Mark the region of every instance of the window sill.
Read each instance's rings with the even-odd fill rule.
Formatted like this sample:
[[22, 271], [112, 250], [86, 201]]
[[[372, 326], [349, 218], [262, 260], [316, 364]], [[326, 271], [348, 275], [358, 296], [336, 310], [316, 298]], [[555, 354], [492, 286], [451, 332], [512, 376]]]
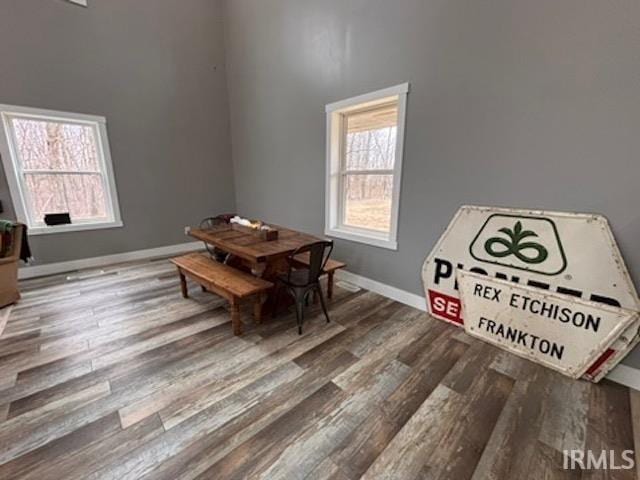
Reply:
[[397, 242], [374, 234], [369, 235], [365, 233], [351, 231], [349, 230], [333, 228], [333, 229], [325, 229], [325, 235], [346, 240], [362, 243], [381, 248], [392, 250], [398, 250]]
[[96, 230], [123, 227], [123, 221], [114, 221], [112, 222], [67, 224], [65, 225], [29, 227], [28, 232], [29, 235], [41, 235], [72, 232]]

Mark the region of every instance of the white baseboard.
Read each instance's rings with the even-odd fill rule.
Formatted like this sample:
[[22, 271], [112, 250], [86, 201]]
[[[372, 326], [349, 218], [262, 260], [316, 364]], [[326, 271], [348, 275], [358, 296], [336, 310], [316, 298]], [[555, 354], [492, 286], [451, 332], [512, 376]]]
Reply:
[[339, 270], [336, 275], [338, 279], [346, 281], [365, 289], [410, 306], [422, 311], [426, 311], [426, 302], [424, 297], [411, 293], [366, 277], [361, 276], [345, 270]]
[[19, 268], [17, 277], [21, 280], [73, 271], [81, 269], [92, 268], [131, 261], [149, 259], [172, 255], [175, 255], [195, 250], [202, 249], [202, 242], [190, 242], [181, 244], [160, 247], [90, 258], [40, 265]]
[[[426, 311], [426, 301], [424, 297], [391, 286], [344, 270], [337, 273], [337, 278], [351, 283], [359, 287], [376, 293], [423, 311]], [[623, 364], [618, 364], [605, 378], [615, 382], [640, 391], [640, 370]]]

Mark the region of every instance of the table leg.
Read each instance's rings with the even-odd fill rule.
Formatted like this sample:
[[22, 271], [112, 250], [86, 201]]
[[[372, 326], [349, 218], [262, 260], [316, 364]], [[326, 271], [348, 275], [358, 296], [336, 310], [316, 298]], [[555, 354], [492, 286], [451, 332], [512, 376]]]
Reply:
[[184, 298], [188, 298], [188, 290], [185, 275], [181, 272], [183, 271], [178, 270], [180, 280], [180, 284], [182, 296]]
[[255, 296], [254, 305], [254, 312], [253, 310], [254, 315], [254, 319], [256, 323], [260, 324], [262, 321], [262, 305], [264, 301], [264, 296], [262, 295], [257, 295]]
[[[283, 271], [283, 267], [280, 261], [276, 261], [253, 264], [250, 267], [253, 274], [258, 277], [273, 283], [274, 287], [267, 292], [266, 295], [261, 295], [261, 300], [260, 307], [256, 306], [253, 308], [257, 309], [260, 308], [261, 312], [261, 318], [265, 316], [269, 316], [276, 312], [276, 292], [278, 289], [275, 285], [277, 285], [277, 275]], [[289, 297], [288, 295], [281, 295], [281, 300]]]
[[233, 299], [230, 304], [231, 310], [231, 318], [232, 324], [233, 334], [237, 336], [242, 334], [242, 324], [240, 316], [240, 306], [237, 300]]
[[[261, 263], [244, 264], [246, 268], [250, 269], [253, 275], [268, 281], [274, 283], [274, 287], [265, 294], [261, 295], [260, 309], [262, 319], [265, 315], [269, 316], [275, 313], [277, 309], [276, 302], [278, 301], [276, 293], [278, 289], [275, 285], [278, 283], [277, 278], [278, 275], [287, 272], [288, 266], [285, 258], [281, 258], [272, 261]], [[290, 295], [280, 295], [280, 301], [288, 306], [294, 302]], [[258, 306], [254, 305], [254, 315]]]
[[264, 274], [266, 270], [266, 264], [264, 263], [260, 263], [258, 264], [252, 265], [251, 269], [251, 273], [255, 276], [261, 278], [263, 278]]

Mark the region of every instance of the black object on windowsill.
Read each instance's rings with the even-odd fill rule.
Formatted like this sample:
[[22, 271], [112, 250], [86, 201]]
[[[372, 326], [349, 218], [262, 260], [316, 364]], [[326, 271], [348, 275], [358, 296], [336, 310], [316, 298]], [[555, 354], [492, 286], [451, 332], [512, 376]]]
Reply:
[[68, 212], [66, 213], [45, 214], [44, 219], [45, 224], [48, 226], [60, 225], [71, 224], [71, 220]]

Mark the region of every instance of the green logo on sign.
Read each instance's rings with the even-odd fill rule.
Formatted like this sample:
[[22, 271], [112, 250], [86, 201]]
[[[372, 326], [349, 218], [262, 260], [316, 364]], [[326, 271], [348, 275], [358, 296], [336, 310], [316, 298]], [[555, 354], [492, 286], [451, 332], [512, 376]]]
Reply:
[[530, 215], [515, 215], [507, 213], [495, 213], [489, 215], [471, 243], [469, 249], [472, 258], [480, 262], [546, 275], [554, 276], [563, 272], [567, 266], [567, 259], [554, 221], [549, 217]]
[[492, 237], [485, 241], [484, 247], [487, 253], [494, 257], [499, 258], [507, 257], [511, 255], [515, 256], [520, 260], [528, 264], [538, 264], [544, 262], [548, 256], [548, 250], [542, 245], [533, 241], [522, 242], [525, 238], [534, 237], [538, 237], [538, 234], [531, 230], [523, 230], [521, 221], [517, 221], [512, 229], [505, 227], [499, 229], [499, 232], [506, 234], [508, 239], [501, 237]]

